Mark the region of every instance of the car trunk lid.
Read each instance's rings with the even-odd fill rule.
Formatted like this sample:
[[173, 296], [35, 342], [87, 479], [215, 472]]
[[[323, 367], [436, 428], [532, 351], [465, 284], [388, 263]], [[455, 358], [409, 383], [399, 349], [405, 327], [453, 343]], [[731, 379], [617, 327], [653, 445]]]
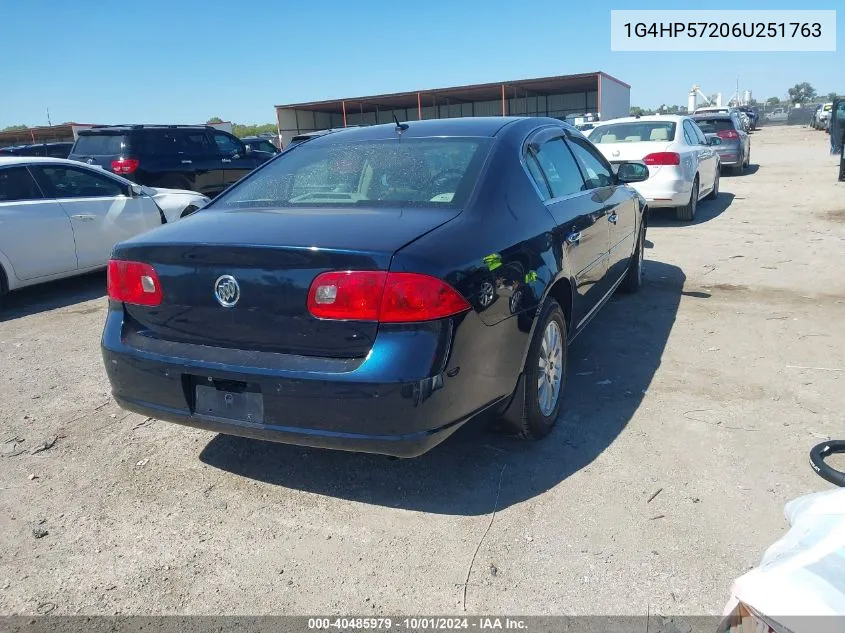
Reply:
[[[640, 161], [650, 154], [671, 151], [671, 147], [672, 143], [668, 141], [647, 141], [645, 142], [635, 142], [601, 143], [596, 146], [609, 161], [613, 164], [625, 161]], [[655, 176], [663, 167], [659, 165], [649, 165], [649, 169], [650, 177]]]
[[223, 211], [203, 210], [179, 222], [117, 245], [113, 258], [151, 264], [158, 275], [164, 301], [156, 307], [125, 304], [126, 324], [140, 334], [165, 340], [257, 351], [331, 357], [362, 357], [370, 350], [377, 331], [378, 323], [322, 320], [312, 317], [307, 308], [307, 292], [316, 275], [331, 270], [388, 270], [393, 254], [403, 246], [454, 218], [459, 211], [442, 209], [274, 209]]

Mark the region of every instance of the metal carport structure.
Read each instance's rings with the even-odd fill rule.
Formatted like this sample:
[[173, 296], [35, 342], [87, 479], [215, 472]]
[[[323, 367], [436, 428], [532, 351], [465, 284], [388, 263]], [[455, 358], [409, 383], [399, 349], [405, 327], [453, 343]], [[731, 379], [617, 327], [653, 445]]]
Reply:
[[512, 115], [549, 116], [562, 119], [569, 115], [600, 113], [602, 119], [628, 116], [630, 108], [630, 85], [598, 70], [590, 73], [421, 90], [361, 97], [354, 97], [275, 106], [278, 131], [285, 143], [298, 133], [356, 125], [369, 125], [392, 122], [394, 115], [401, 121], [468, 116], [503, 116]]

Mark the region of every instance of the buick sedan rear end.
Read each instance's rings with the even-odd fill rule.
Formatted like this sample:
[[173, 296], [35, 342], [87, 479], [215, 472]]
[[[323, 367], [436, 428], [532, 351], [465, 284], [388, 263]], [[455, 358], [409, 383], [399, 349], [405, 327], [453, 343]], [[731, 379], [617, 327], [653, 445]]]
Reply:
[[[567, 345], [618, 286], [633, 291], [640, 286], [644, 227], [641, 200], [626, 184], [647, 177], [644, 165], [629, 165], [614, 177], [608, 164], [602, 179], [587, 179], [563, 137], [572, 134], [581, 151], [595, 152], [581, 136], [555, 120], [531, 118], [479, 118], [369, 127], [327, 135], [288, 149], [190, 217], [116, 246], [108, 269], [109, 310], [102, 340], [103, 357], [115, 399], [126, 409], [161, 419], [225, 433], [303, 445], [412, 457], [429, 450], [470, 419], [486, 412], [504, 415], [521, 435], [539, 439], [551, 430], [561, 409]], [[569, 158], [542, 176], [536, 153]], [[571, 231], [582, 231], [589, 248], [562, 247]], [[572, 196], [554, 197], [541, 188], [561, 186], [573, 186]], [[520, 163], [528, 158], [535, 172]]]

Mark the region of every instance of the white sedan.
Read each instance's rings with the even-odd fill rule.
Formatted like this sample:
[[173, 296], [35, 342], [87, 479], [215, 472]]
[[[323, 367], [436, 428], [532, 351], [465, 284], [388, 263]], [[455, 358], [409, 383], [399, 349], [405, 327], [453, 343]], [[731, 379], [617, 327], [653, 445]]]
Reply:
[[210, 199], [196, 192], [142, 187], [114, 174], [72, 160], [32, 157], [0, 157], [0, 297], [7, 291], [52, 280], [84, 273], [105, 267], [113, 247], [116, 243], [184, 216], [204, 206]]
[[589, 139], [612, 164], [633, 160], [642, 160], [649, 168], [649, 179], [632, 185], [648, 202], [650, 208], [676, 207], [678, 220], [693, 221], [698, 203], [703, 198], [716, 199], [719, 189], [720, 159], [710, 144], [719, 141], [709, 141], [693, 120], [687, 116], [656, 115], [650, 116], [622, 118], [600, 123], [589, 134]]

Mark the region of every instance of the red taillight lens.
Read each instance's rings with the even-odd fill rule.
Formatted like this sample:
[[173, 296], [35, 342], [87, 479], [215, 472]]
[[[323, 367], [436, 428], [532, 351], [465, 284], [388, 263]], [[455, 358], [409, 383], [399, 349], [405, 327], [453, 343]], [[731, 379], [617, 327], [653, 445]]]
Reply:
[[307, 303], [309, 312], [319, 319], [377, 321], [383, 323], [401, 323], [427, 321], [448, 317], [467, 310], [471, 307], [465, 299], [446, 283], [434, 277], [420, 274], [378, 271], [334, 271], [318, 275], [313, 281], [309, 290]]
[[111, 166], [113, 172], [117, 174], [131, 174], [138, 168], [139, 161], [135, 159], [121, 159], [112, 161]]
[[643, 158], [643, 162], [647, 165], [655, 166], [674, 165], [680, 165], [680, 154], [673, 152], [658, 152], [647, 155]]
[[726, 140], [737, 140], [741, 137], [738, 132], [734, 130], [722, 130], [724, 131], [719, 131], [715, 134], [720, 138]]
[[152, 266], [144, 263], [119, 260], [109, 260], [107, 271], [107, 291], [110, 299], [136, 305], [157, 306], [161, 304], [163, 295], [158, 275]]

